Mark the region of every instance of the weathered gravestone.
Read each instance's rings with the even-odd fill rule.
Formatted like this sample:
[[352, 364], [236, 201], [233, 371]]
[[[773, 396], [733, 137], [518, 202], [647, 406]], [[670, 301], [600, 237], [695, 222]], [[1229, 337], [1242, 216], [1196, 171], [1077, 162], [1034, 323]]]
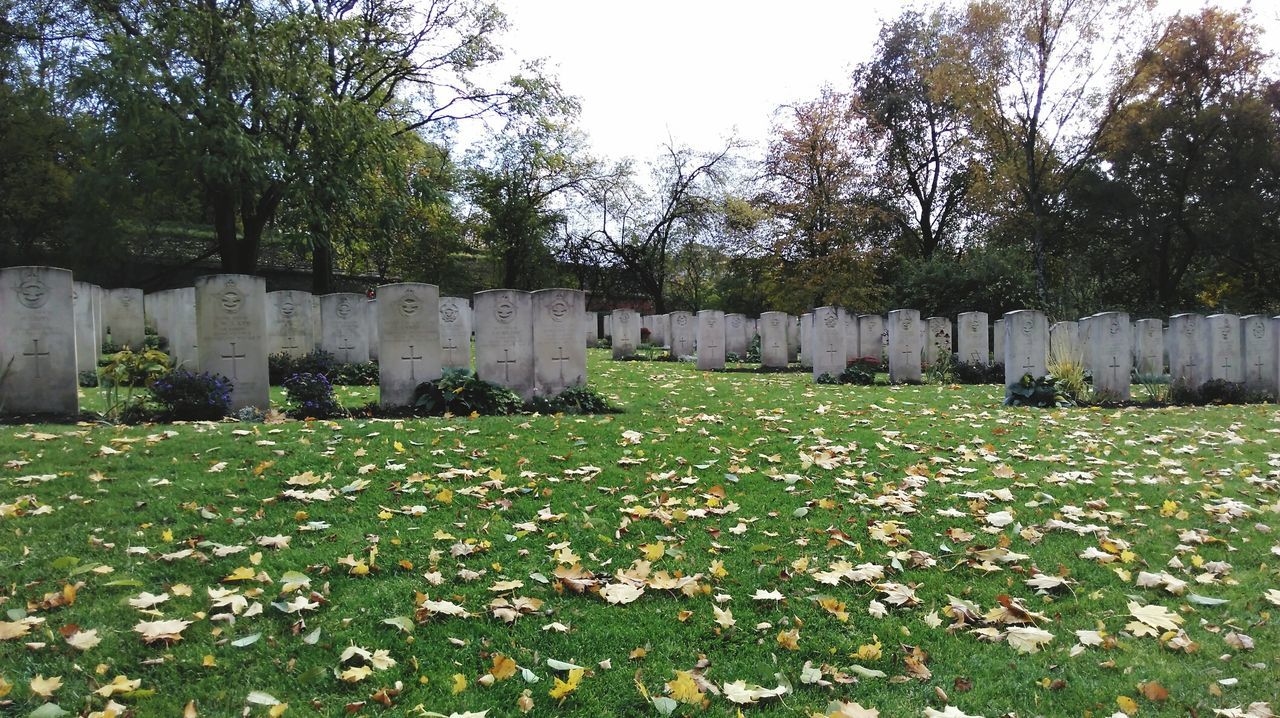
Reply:
[[678, 311], [670, 313], [671, 334], [670, 341], [670, 353], [678, 359], [695, 355], [695, 335], [696, 321], [692, 314], [686, 311]]
[[602, 324], [601, 325], [603, 335], [612, 339], [613, 332], [612, 323], [612, 318], [611, 314], [604, 314], [601, 320]]
[[466, 370], [471, 369], [471, 308], [466, 300], [458, 297], [440, 297], [439, 302], [439, 319], [438, 328], [442, 367]]
[[718, 370], [725, 368], [726, 356], [725, 346], [726, 340], [725, 319], [724, 312], [717, 310], [702, 310], [697, 313], [698, 332], [696, 352], [697, 358], [697, 369], [702, 370]]
[[1024, 375], [1029, 374], [1035, 379], [1046, 375], [1047, 335], [1047, 320], [1042, 312], [1035, 310], [1017, 310], [1003, 314], [1003, 325], [1005, 334], [1003, 342], [1005, 382], [1007, 389], [1019, 383]]
[[333, 355], [338, 361], [348, 363], [364, 363], [370, 360], [369, 344], [372, 319], [367, 315], [369, 301], [364, 295], [355, 293], [335, 293], [320, 296], [322, 318], [320, 348]]
[[1163, 325], [1160, 319], [1148, 318], [1134, 321], [1134, 358], [1138, 375], [1144, 377], [1154, 377], [1164, 374], [1164, 338]]
[[800, 318], [799, 329], [800, 338], [799, 361], [802, 367], [808, 368], [812, 368], [813, 364], [813, 351], [814, 339], [813, 312], [804, 313]]
[[77, 364], [72, 271], [42, 266], [18, 266], [0, 269], [0, 413], [74, 415], [79, 413]]
[[667, 314], [651, 315], [650, 322], [650, 345], [657, 347], [661, 347], [665, 345], [669, 332], [668, 327], [669, 319]]
[[416, 386], [422, 383], [439, 379], [442, 375], [441, 352], [439, 337], [439, 291], [436, 285], [421, 283], [398, 283], [379, 286], [375, 317], [378, 328], [380, 405], [385, 407], [413, 405]]
[[927, 329], [924, 361], [929, 365], [933, 365], [939, 362], [948, 363], [952, 355], [952, 330], [950, 318], [944, 317], [931, 317], [926, 320]]
[[319, 296], [312, 294], [310, 299], [311, 303], [311, 311], [312, 327], [311, 334], [313, 338], [313, 347], [319, 346], [323, 336], [321, 302]]
[[535, 394], [546, 397], [554, 397], [570, 387], [584, 385], [587, 380], [587, 354], [585, 346], [577, 340], [585, 311], [585, 294], [579, 290], [555, 288], [532, 292], [534, 365], [535, 371]]
[[1091, 343], [1093, 374], [1093, 389], [1096, 396], [1115, 401], [1127, 401], [1130, 397], [1130, 382], [1132, 363], [1132, 349], [1131, 328], [1129, 314], [1122, 312], [1105, 312], [1094, 315], [1091, 323], [1092, 339]]
[[94, 303], [94, 286], [86, 282], [75, 281], [73, 287], [74, 336], [78, 372], [96, 372], [100, 346], [97, 341], [96, 313]]
[[724, 314], [725, 346], [725, 353], [736, 355], [738, 361], [745, 359], [748, 345], [746, 321], [745, 315], [737, 313]]
[[145, 341], [145, 331], [142, 289], [133, 288], [118, 288], [105, 290], [103, 311], [105, 326], [105, 338], [120, 346], [126, 346], [138, 352], [143, 346]]
[[856, 313], [840, 308], [839, 312], [845, 344], [845, 354], [846, 362], [859, 359], [862, 355], [858, 327], [858, 318]]
[[883, 362], [886, 357], [887, 330], [884, 317], [877, 314], [858, 315], [859, 350], [863, 357], [868, 357]]
[[1064, 321], [1055, 323], [1049, 328], [1049, 351], [1050, 361], [1058, 364], [1069, 363], [1083, 365], [1082, 349], [1078, 340], [1079, 324], [1075, 321]]
[[584, 312], [584, 337], [585, 347], [590, 348], [594, 347], [599, 339], [599, 329], [600, 325], [598, 313], [594, 312]]
[[992, 331], [991, 344], [992, 348], [991, 355], [995, 363], [1003, 363], [1005, 354], [1004, 343], [1005, 338], [1004, 321], [1003, 317], [992, 321]]
[[1265, 315], [1255, 314], [1241, 317], [1240, 324], [1242, 339], [1244, 380], [1248, 388], [1255, 391], [1268, 391], [1275, 395], [1280, 395], [1280, 385], [1277, 385], [1277, 359], [1275, 329], [1271, 319]]
[[956, 341], [958, 361], [971, 364], [986, 366], [990, 365], [990, 357], [988, 340], [989, 326], [988, 315], [984, 312], [966, 312], [958, 315]]
[[788, 319], [786, 331], [788, 354], [788, 361], [793, 362], [798, 360], [800, 348], [800, 317], [793, 317], [788, 314]]
[[224, 376], [232, 381], [231, 406], [232, 411], [249, 406], [266, 410], [270, 404], [270, 394], [266, 340], [266, 317], [265, 278], [240, 274], [219, 274], [200, 277], [195, 280], [196, 341], [198, 345], [198, 364], [201, 370]]
[[281, 290], [267, 293], [268, 352], [273, 355], [280, 354], [296, 357], [305, 355], [314, 351], [315, 339], [313, 332], [314, 323], [312, 315], [312, 295], [308, 292], [297, 290]]
[[473, 320], [475, 332], [475, 354], [476, 374], [480, 379], [508, 388], [528, 401], [534, 393], [533, 336], [533, 319], [532, 300], [528, 292], [505, 289], [480, 291], [473, 295]]
[[194, 287], [183, 287], [154, 293], [145, 297], [148, 303], [154, 302], [157, 306], [157, 333], [166, 339], [168, 352], [175, 366], [186, 368], [193, 371], [199, 369], [199, 355]]
[[1086, 371], [1092, 371], [1093, 367], [1093, 353], [1092, 349], [1093, 335], [1093, 321], [1096, 314], [1078, 319], [1077, 340], [1083, 365]]
[[788, 315], [783, 312], [770, 311], [762, 313], [759, 320], [760, 338], [760, 354], [762, 366], [769, 368], [785, 368], [788, 363], [787, 330], [791, 323]]
[[379, 316], [377, 308], [378, 304], [377, 299], [367, 299], [367, 306], [366, 315], [369, 319], [368, 332], [369, 359], [376, 362], [380, 356], [379, 323], [376, 318]]
[[913, 383], [921, 381], [922, 376], [921, 365], [922, 341], [921, 322], [918, 310], [912, 309], [897, 309], [889, 312], [886, 321], [889, 341], [889, 375], [891, 383]]
[[611, 315], [613, 332], [612, 339], [612, 358], [617, 359], [623, 359], [634, 356], [641, 343], [641, 322], [640, 317], [634, 309], [614, 309]]
[[1209, 378], [1208, 367], [1208, 337], [1205, 319], [1201, 314], [1186, 313], [1170, 317], [1168, 333], [1166, 338], [1169, 355], [1170, 382], [1174, 384], [1180, 384], [1194, 389], [1199, 387]]
[[812, 377], [817, 380], [825, 375], [834, 378], [840, 376], [847, 367], [844, 325], [839, 309], [834, 306], [825, 306], [813, 309], [813, 318]]
[[1208, 344], [1208, 378], [1224, 380], [1230, 382], [1243, 382], [1243, 361], [1241, 356], [1242, 342], [1239, 316], [1230, 314], [1215, 314], [1205, 318]]

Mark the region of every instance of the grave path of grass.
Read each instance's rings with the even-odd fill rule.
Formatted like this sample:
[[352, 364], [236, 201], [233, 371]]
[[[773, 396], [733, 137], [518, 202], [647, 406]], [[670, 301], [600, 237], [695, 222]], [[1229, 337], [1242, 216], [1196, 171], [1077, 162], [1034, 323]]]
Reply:
[[[0, 608], [9, 630], [29, 634], [0, 642], [0, 714], [26, 715], [45, 703], [28, 685], [38, 675], [63, 678], [50, 701], [74, 714], [102, 711], [108, 699], [93, 693], [118, 675], [141, 681], [140, 690], [113, 697], [140, 716], [178, 716], [191, 700], [201, 716], [240, 715], [252, 690], [290, 704], [285, 715], [342, 715], [349, 704], [362, 715], [479, 712], [513, 716], [525, 690], [536, 715], [661, 715], [636, 687], [661, 697], [684, 671], [696, 671], [705, 704], [678, 704], [673, 715], [736, 715], [737, 706], [713, 692], [734, 681], [792, 690], [742, 709], [745, 715], [807, 716], [843, 699], [894, 717], [943, 709], [940, 691], [966, 715], [1109, 716], [1134, 701], [1139, 716], [1213, 715], [1213, 710], [1276, 699], [1280, 655], [1275, 617], [1280, 580], [1278, 409], [1270, 406], [1111, 411], [1003, 409], [999, 387], [815, 386], [807, 374], [701, 373], [688, 364], [608, 361], [605, 351], [591, 351], [591, 384], [625, 409], [623, 415], [116, 427], [59, 426], [5, 427], [0, 436]], [[634, 602], [612, 606], [594, 588], [578, 594], [554, 573], [573, 565], [590, 582], [647, 585]], [[350, 646], [385, 651], [395, 663], [351, 684], [339, 678], [341, 654]], [[1163, 606], [1182, 621], [1177, 630], [1130, 628], [1130, 604]], [[190, 620], [178, 642], [145, 645], [134, 624], [161, 619]], [[542, 604], [508, 624], [488, 611], [491, 599], [519, 596]], [[547, 694], [569, 674], [547, 667], [550, 658], [590, 669], [561, 704]], [[420, 594], [464, 608], [469, 617], [416, 614]], [[481, 685], [499, 653], [529, 671], [489, 685]], [[1038, 573], [1070, 580], [1042, 596], [1026, 582]], [[96, 629], [98, 644], [80, 652], [63, 637]], [[1171, 589], [1137, 586], [1142, 572], [1166, 578]], [[131, 606], [144, 592], [169, 598], [144, 611]], [[237, 590], [227, 607], [215, 608], [209, 590]], [[909, 646], [928, 653], [922, 669], [905, 661]], [[306, 471], [323, 480], [306, 486], [285, 484]], [[865, 580], [864, 564], [883, 567], [883, 578]], [[781, 593], [782, 600], [753, 600], [756, 591]], [[1202, 606], [1192, 594], [1226, 602]], [[77, 585], [73, 604], [58, 604]]]

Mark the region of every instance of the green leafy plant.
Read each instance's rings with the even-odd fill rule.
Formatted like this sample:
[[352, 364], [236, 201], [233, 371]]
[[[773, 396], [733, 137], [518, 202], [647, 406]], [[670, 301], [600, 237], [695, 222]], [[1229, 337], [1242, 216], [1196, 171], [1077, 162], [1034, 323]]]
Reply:
[[180, 420], [212, 420], [221, 418], [229, 414], [233, 385], [231, 380], [223, 376], [206, 372], [197, 373], [184, 369], [176, 369], [155, 380], [148, 387], [152, 400], [162, 407], [166, 418]]
[[1004, 367], [1002, 363], [997, 363], [988, 365], [974, 362], [955, 362], [951, 368], [952, 378], [955, 383], [973, 385], [1002, 384], [1004, 380]]
[[448, 414], [459, 415], [507, 415], [519, 412], [523, 404], [520, 396], [503, 387], [481, 380], [471, 371], [447, 368], [440, 379], [420, 384], [415, 388], [414, 405], [415, 413], [436, 416]]
[[1134, 383], [1139, 386], [1146, 398], [1146, 403], [1154, 405], [1162, 405], [1170, 402], [1170, 383], [1168, 375], [1160, 373], [1150, 374], [1134, 373]]
[[841, 383], [839, 376], [835, 376], [829, 373], [824, 373], [815, 378], [815, 383], [833, 385]]
[[333, 385], [323, 373], [298, 372], [284, 379], [283, 386], [288, 407], [287, 413], [296, 418], [327, 418], [340, 415], [344, 413], [334, 394]]
[[606, 398], [586, 386], [582, 385], [568, 388], [554, 397], [536, 397], [525, 405], [525, 410], [548, 414], [562, 413], [567, 414], [607, 414], [620, 413], [620, 409], [611, 405]]
[[861, 385], [868, 386], [874, 384], [875, 376], [874, 372], [869, 371], [859, 364], [851, 364], [837, 377], [838, 383], [843, 384]]
[[171, 365], [169, 355], [154, 349], [136, 352], [126, 348], [111, 355], [99, 371], [101, 387], [104, 393], [105, 405], [104, 416], [108, 421], [116, 422], [138, 417], [142, 411], [145, 397], [141, 392], [170, 371]]
[[953, 383], [954, 372], [953, 371], [953, 358], [952, 353], [939, 349], [933, 360], [927, 364], [927, 374], [929, 383], [944, 384], [949, 384]]
[[1072, 400], [1061, 391], [1052, 375], [1036, 377], [1028, 373], [1023, 375], [1019, 382], [1007, 388], [1007, 394], [1004, 404], [1008, 406], [1020, 406], [1046, 408], [1072, 406]]
[[1047, 369], [1049, 374], [1055, 379], [1057, 389], [1074, 403], [1086, 403], [1094, 399], [1088, 375], [1082, 362], [1074, 357], [1059, 358], [1051, 356], [1049, 360]]

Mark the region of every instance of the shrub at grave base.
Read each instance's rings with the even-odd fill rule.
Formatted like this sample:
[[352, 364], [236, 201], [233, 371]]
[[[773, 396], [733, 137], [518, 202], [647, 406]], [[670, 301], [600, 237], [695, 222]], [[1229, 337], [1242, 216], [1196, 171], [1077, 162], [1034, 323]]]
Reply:
[[1002, 363], [988, 365], [970, 362], [956, 362], [951, 369], [953, 380], [958, 383], [975, 385], [990, 384], [1002, 384], [1004, 379], [1004, 367]]
[[99, 384], [98, 373], [94, 370], [85, 370], [78, 373], [78, 383], [80, 387], [87, 388], [96, 388]]
[[566, 389], [555, 397], [536, 397], [525, 405], [525, 410], [545, 414], [605, 414], [620, 413], [619, 409], [613, 406], [602, 396], [586, 386], [574, 386]]
[[861, 385], [868, 386], [874, 383], [875, 376], [873, 372], [867, 370], [859, 365], [855, 364], [849, 366], [842, 372], [838, 378], [838, 383], [843, 384]]
[[761, 341], [760, 336], [757, 334], [753, 336], [750, 346], [747, 351], [746, 361], [749, 363], [759, 363], [761, 360], [761, 353], [760, 349], [761, 345]]
[[641, 343], [646, 344], [650, 343], [651, 333], [651, 329], [643, 327], [641, 329]]
[[505, 388], [481, 380], [471, 371], [447, 368], [440, 380], [419, 384], [414, 393], [414, 414], [438, 416], [448, 413], [458, 415], [507, 415], [516, 413], [521, 409], [522, 401], [518, 395]]
[[290, 375], [283, 382], [288, 408], [287, 413], [296, 418], [326, 418], [340, 415], [344, 412], [335, 397], [332, 384], [324, 374], [318, 373], [301, 372]]
[[152, 400], [161, 406], [165, 417], [174, 420], [213, 420], [221, 418], [229, 413], [233, 383], [224, 376], [207, 373], [195, 373], [185, 369], [179, 369], [170, 372], [153, 382], [149, 388]]
[[861, 356], [847, 361], [847, 366], [851, 368], [856, 368], [872, 374], [885, 370], [881, 361], [878, 357], [870, 356]]
[[380, 381], [377, 361], [361, 363], [343, 363], [338, 361], [334, 355], [326, 351], [318, 349], [306, 354], [295, 357], [285, 353], [272, 354], [268, 358], [268, 366], [269, 380], [272, 385], [282, 385], [287, 378], [295, 374], [316, 374], [325, 376], [335, 385], [368, 386], [376, 385]]
[[136, 390], [150, 385], [170, 371], [170, 358], [164, 353], [153, 349], [137, 353], [126, 348], [111, 355], [99, 371], [100, 385], [103, 389], [106, 401], [105, 417], [111, 421], [127, 420], [131, 417], [137, 417], [142, 410], [143, 398]]
[[1176, 381], [1169, 388], [1169, 399], [1172, 403], [1180, 405], [1200, 405], [1215, 404], [1219, 405], [1265, 403], [1273, 401], [1274, 397], [1269, 392], [1249, 390], [1244, 383], [1227, 381], [1222, 379], [1214, 379], [1206, 382], [1198, 388], [1193, 388], [1184, 381]]
[[1090, 378], [1082, 362], [1071, 358], [1062, 359], [1050, 358], [1048, 369], [1049, 374], [1054, 377], [1058, 390], [1072, 401], [1078, 403], [1089, 399], [1090, 391]]
[[1056, 381], [1053, 376], [1047, 375], [1037, 378], [1028, 373], [1024, 375], [1018, 383], [1008, 388], [1008, 394], [1003, 404], [1009, 406], [1018, 406], [1048, 408], [1067, 406], [1071, 406], [1072, 402], [1056, 385]]

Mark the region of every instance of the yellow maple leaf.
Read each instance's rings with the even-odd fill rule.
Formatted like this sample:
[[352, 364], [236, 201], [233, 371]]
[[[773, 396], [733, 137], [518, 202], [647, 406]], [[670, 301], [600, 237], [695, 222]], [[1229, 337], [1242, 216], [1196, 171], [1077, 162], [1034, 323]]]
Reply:
[[1118, 696], [1116, 700], [1117, 704], [1125, 714], [1131, 716], [1136, 714], [1138, 710], [1137, 702], [1127, 696]]
[[554, 677], [554, 686], [549, 692], [550, 697], [563, 701], [570, 694], [576, 691], [583, 677], [585, 669], [571, 669], [568, 674], [567, 681], [562, 680], [558, 677]]
[[398, 453], [404, 453], [406, 449], [403, 444], [399, 441], [394, 441], [393, 446], [394, 450]]
[[251, 580], [255, 575], [253, 569], [242, 566], [235, 569], [221, 581], [225, 582], [229, 582]]
[[782, 649], [794, 651], [799, 649], [798, 644], [799, 636], [799, 629], [793, 629], [789, 631], [781, 630], [777, 636], [777, 642]]
[[0, 698], [3, 698], [11, 692], [13, 688], [13, 684], [9, 683], [3, 676], [0, 676]]
[[30, 680], [29, 687], [33, 693], [47, 699], [52, 697], [53, 693], [62, 686], [62, 680], [61, 676], [55, 676], [50, 678], [46, 678], [41, 674]]
[[666, 683], [667, 688], [669, 689], [671, 698], [680, 702], [693, 705], [700, 704], [705, 698], [705, 694], [698, 690], [698, 686], [691, 673], [687, 671], [676, 671], [676, 678]]
[[855, 655], [858, 660], [865, 661], [871, 661], [878, 660], [882, 655], [882, 644], [877, 636], [873, 636], [873, 643], [865, 644], [861, 645]]
[[453, 492], [449, 489], [444, 489], [436, 494], [435, 498], [437, 502], [445, 504], [451, 504], [453, 499]]
[[459, 673], [452, 676], [452, 694], [456, 695], [466, 690], [467, 686], [467, 682], [465, 676]]
[[651, 562], [659, 560], [665, 553], [666, 547], [664, 542], [659, 541], [651, 544], [644, 544], [640, 546], [644, 554], [646, 560]]
[[517, 665], [513, 659], [502, 654], [498, 653], [493, 656], [493, 665], [488, 671], [496, 680], [501, 681], [512, 677], [516, 673]]

